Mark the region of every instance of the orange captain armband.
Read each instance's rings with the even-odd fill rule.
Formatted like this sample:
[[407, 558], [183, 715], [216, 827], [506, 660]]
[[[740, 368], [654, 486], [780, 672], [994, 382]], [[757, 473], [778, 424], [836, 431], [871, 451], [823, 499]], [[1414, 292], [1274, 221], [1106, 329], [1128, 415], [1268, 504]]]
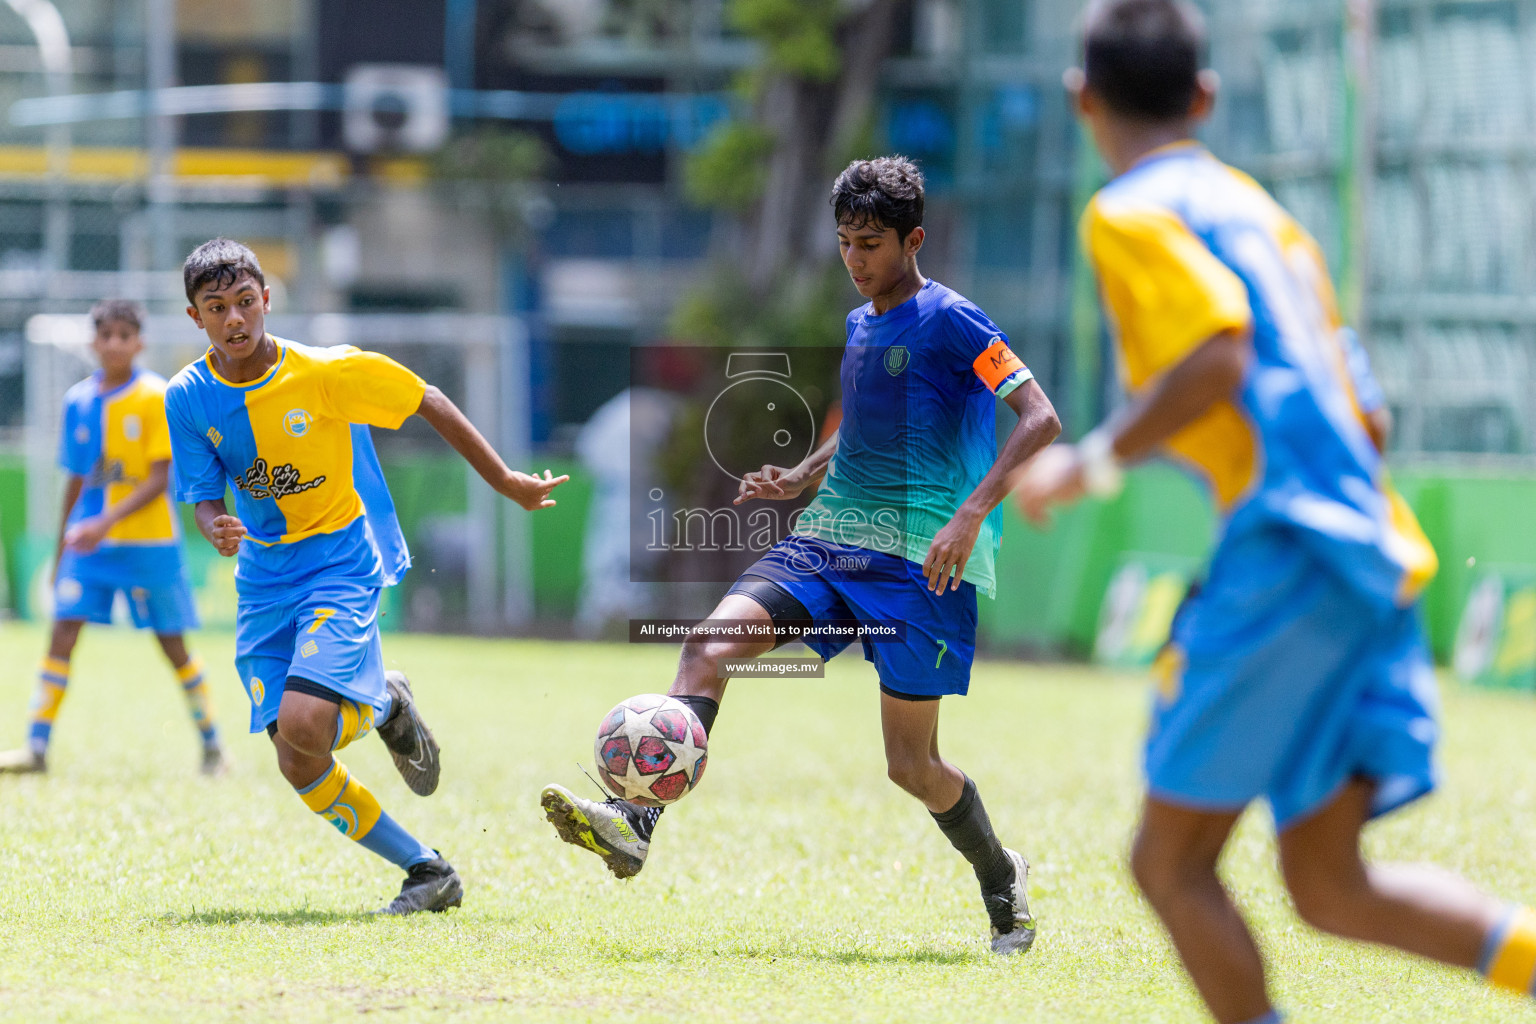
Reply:
[[1025, 365], [1008, 346], [1002, 338], [999, 337], [973, 361], [973, 369], [982, 382], [995, 394], [1014, 376], [1023, 372], [1014, 383], [1015, 387], [1032, 376]]

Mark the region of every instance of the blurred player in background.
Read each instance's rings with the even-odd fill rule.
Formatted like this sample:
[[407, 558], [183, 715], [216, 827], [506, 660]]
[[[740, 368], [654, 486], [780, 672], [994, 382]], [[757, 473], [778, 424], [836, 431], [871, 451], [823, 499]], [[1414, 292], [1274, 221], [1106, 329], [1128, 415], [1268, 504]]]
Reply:
[[[236, 667], [252, 704], [251, 731], [268, 731], [281, 772], [307, 806], [349, 838], [408, 872], [400, 893], [384, 910], [396, 914], [443, 910], [462, 901], [462, 882], [447, 861], [395, 822], [333, 753], [377, 727], [406, 783], [420, 796], [434, 792], [440, 773], [439, 748], [416, 708], [407, 677], [384, 668], [378, 620], [381, 589], [399, 582], [410, 560], [371, 440], [369, 425], [395, 430], [411, 415], [420, 414], [498, 491], [529, 510], [552, 506], [549, 492], [563, 480], [512, 472], [452, 402], [409, 370], [382, 355], [347, 346], [323, 349], [279, 340], [264, 331], [271, 296], [254, 253], [235, 241], [216, 238], [194, 251], [183, 264], [189, 315], [209, 337], [209, 351], [174, 377], [166, 394], [178, 500], [195, 503], [198, 528], [222, 556], [237, 556]], [[226, 486], [235, 488], [236, 515], [225, 506]]]
[[1243, 808], [1262, 796], [1273, 810], [1283, 875], [1302, 919], [1323, 930], [1483, 971], [1494, 983], [1529, 993], [1536, 973], [1536, 913], [1488, 898], [1453, 876], [1427, 867], [1368, 864], [1360, 855], [1365, 822], [1427, 793], [1434, 785], [1436, 682], [1419, 621], [1419, 595], [1437, 568], [1436, 556], [1407, 506], [1391, 488], [1356, 385], [1326, 269], [1316, 244], [1255, 182], [1214, 159], [1192, 136], [1214, 101], [1215, 77], [1201, 68], [1205, 33], [1198, 13], [1177, 0], [1108, 0], [1085, 16], [1083, 68], [1066, 75], [1078, 112], [1114, 175], [1084, 213], [1084, 242], [1098, 274], [1131, 403], [1077, 445], [1050, 448], [1023, 471], [1018, 497], [1025, 514], [1040, 522], [1052, 506], [1118, 491], [1122, 466], [1164, 451], [1207, 481], [1224, 522], [1205, 586], [1180, 617], [1163, 668], [1144, 758], [1148, 790], [1131, 858], [1135, 878], [1160, 917], [1210, 1011], [1223, 1023], [1280, 1021], [1268, 997], [1261, 955], [1217, 873], [1218, 858]]
[[142, 311], [126, 300], [104, 300], [90, 310], [95, 332], [92, 347], [101, 368], [66, 392], [59, 461], [68, 474], [54, 576], [54, 620], [48, 653], [40, 667], [27, 748], [0, 754], [0, 773], [40, 773], [46, 771], [51, 730], [67, 689], [72, 653], [85, 621], [110, 625], [115, 597], [123, 593], [135, 627], [152, 629], [182, 688], [202, 743], [202, 773], [219, 774], [225, 765], [200, 660], [188, 653], [183, 634], [199, 625], [182, 557], [179, 521], [167, 494], [171, 449], [164, 408], [165, 379], [134, 364], [142, 348]]
[[[1059, 435], [1059, 423], [1049, 400], [996, 325], [973, 303], [920, 273], [916, 257], [923, 243], [923, 176], [913, 164], [899, 156], [852, 163], [836, 180], [831, 197], [842, 258], [855, 286], [870, 302], [848, 315], [841, 379], [843, 417], [836, 433], [796, 467], [765, 466], [743, 477], [736, 504], [753, 499], [788, 500], [821, 483], [817, 497], [799, 517], [794, 532], [744, 573], [709, 617], [764, 626], [839, 622], [904, 623], [900, 642], [861, 642], [865, 657], [877, 667], [888, 777], [927, 807], [941, 831], [974, 868], [991, 925], [991, 949], [1002, 954], [1024, 953], [1036, 937], [1027, 899], [1028, 864], [1020, 854], [1001, 846], [973, 781], [939, 754], [937, 736], [941, 697], [966, 694], [974, 655], [978, 589], [994, 594], [1001, 503], [1012, 471]], [[543, 807], [564, 841], [596, 851], [619, 878], [641, 871], [660, 812], [617, 799], [593, 803], [553, 784], [543, 792]], [[691, 707], [707, 730], [713, 725], [726, 685], [722, 661], [756, 657], [787, 641], [722, 639], [696, 632], [685, 644], [670, 695]], [[999, 398], [1020, 416], [1000, 453], [996, 447], [995, 410]], [[826, 660], [848, 647], [850, 640], [809, 640], [808, 645]]]

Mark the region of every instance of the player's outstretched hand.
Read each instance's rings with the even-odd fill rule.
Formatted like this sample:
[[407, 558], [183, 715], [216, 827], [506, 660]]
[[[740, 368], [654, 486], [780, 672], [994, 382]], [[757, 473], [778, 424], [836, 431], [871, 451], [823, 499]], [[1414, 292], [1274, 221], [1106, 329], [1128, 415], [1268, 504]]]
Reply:
[[111, 524], [101, 516], [92, 516], [84, 519], [70, 527], [66, 532], [64, 538], [65, 547], [83, 554], [93, 552], [105, 538]]
[[523, 473], [516, 471], [511, 471], [505, 484], [500, 490], [503, 495], [509, 498], [527, 510], [536, 510], [555, 506], [557, 502], [547, 496], [555, 487], [569, 480], [569, 474], [554, 478], [547, 468], [542, 477]]
[[804, 489], [804, 483], [799, 482], [790, 469], [765, 464], [760, 470], [747, 473], [741, 480], [738, 490], [738, 495], [732, 502], [736, 505], [759, 498], [767, 500], [787, 500], [798, 496]]
[[210, 534], [209, 538], [221, 556], [230, 557], [237, 554], [240, 542], [246, 535], [247, 531], [239, 519], [231, 515], [225, 514], [214, 517], [209, 525]]
[[1048, 525], [1050, 507], [1074, 503], [1086, 493], [1081, 456], [1074, 445], [1055, 444], [1039, 452], [1022, 467], [1015, 478], [1015, 500], [1021, 513], [1038, 526]]
[[983, 520], [966, 515], [962, 512], [950, 520], [934, 537], [923, 564], [927, 588], [938, 594], [943, 592], [947, 582], [951, 591], [958, 590], [967, 563], [977, 541]]

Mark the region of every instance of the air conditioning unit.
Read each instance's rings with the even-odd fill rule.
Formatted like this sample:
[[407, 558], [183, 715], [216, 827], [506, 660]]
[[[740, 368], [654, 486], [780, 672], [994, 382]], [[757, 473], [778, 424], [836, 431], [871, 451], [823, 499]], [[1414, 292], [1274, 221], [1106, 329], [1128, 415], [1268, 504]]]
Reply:
[[448, 93], [446, 77], [442, 69], [436, 66], [405, 64], [359, 64], [350, 69], [345, 80], [343, 128], [344, 141], [349, 149], [357, 153], [433, 151], [447, 140], [449, 126]]

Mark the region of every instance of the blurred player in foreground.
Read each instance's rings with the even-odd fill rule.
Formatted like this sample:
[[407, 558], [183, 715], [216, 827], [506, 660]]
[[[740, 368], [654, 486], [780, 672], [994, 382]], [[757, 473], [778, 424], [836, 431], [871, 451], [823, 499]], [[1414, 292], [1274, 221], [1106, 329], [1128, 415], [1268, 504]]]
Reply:
[[1457, 877], [1428, 867], [1367, 864], [1359, 853], [1363, 825], [1432, 789], [1436, 698], [1433, 670], [1420, 626], [1418, 597], [1438, 565], [1410, 509], [1390, 487], [1354, 387], [1326, 269], [1316, 244], [1255, 182], [1211, 157], [1191, 136], [1214, 102], [1215, 77], [1200, 68], [1205, 35], [1198, 13], [1176, 0], [1110, 0], [1086, 14], [1083, 68], [1066, 76], [1080, 116], [1115, 176], [1085, 212], [1084, 234], [1116, 340], [1130, 405], [1077, 444], [1049, 449], [1024, 470], [1017, 495], [1025, 514], [1040, 522], [1052, 506], [1118, 491], [1122, 466], [1165, 451], [1206, 479], [1224, 520], [1206, 584], [1179, 620], [1165, 657], [1144, 758], [1148, 790], [1131, 860], [1135, 879], [1160, 917], [1210, 1011], [1223, 1023], [1280, 1021], [1267, 995], [1262, 957], [1216, 871], [1221, 850], [1244, 807], [1262, 796], [1273, 810], [1283, 875], [1302, 919], [1335, 935], [1394, 947], [1485, 973], [1494, 983], [1528, 993], [1536, 970], [1536, 913], [1482, 895]]
[[[831, 196], [840, 251], [855, 288], [871, 301], [848, 316], [841, 379], [844, 415], [838, 432], [797, 467], [766, 466], [743, 477], [736, 504], [756, 498], [787, 500], [822, 482], [816, 498], [798, 519], [794, 531], [741, 576], [709, 618], [761, 626], [823, 623], [906, 624], [899, 642], [862, 641], [864, 654], [877, 668], [888, 776], [927, 807], [944, 835], [974, 867], [992, 927], [991, 948], [1002, 955], [1027, 951], [1036, 933], [1027, 900], [1028, 862], [999, 843], [973, 781], [938, 753], [939, 698], [967, 693], [975, 642], [978, 589], [993, 595], [1002, 501], [1010, 473], [1057, 436], [1060, 426], [1050, 402], [1000, 331], [977, 306], [918, 271], [924, 202], [922, 174], [902, 157], [853, 162], [837, 179]], [[616, 799], [597, 804], [550, 785], [541, 800], [563, 840], [596, 851], [619, 878], [641, 871], [660, 812]], [[727, 684], [723, 661], [756, 657], [787, 641], [722, 637], [696, 632], [686, 641], [670, 694], [691, 707], [709, 730]], [[996, 447], [995, 408], [999, 397], [1020, 416], [1000, 454]], [[850, 639], [807, 641], [824, 660], [849, 647]]]
[[[433, 793], [439, 780], [439, 748], [416, 709], [407, 677], [384, 668], [377, 618], [381, 589], [399, 582], [410, 561], [369, 433], [369, 425], [395, 430], [411, 415], [420, 414], [498, 491], [529, 510], [552, 506], [548, 493], [567, 478], [543, 479], [510, 470], [470, 422], [442, 393], [391, 359], [353, 347], [315, 348], [274, 338], [263, 328], [271, 297], [254, 253], [238, 242], [217, 238], [196, 249], [183, 265], [189, 315], [209, 336], [209, 351], [174, 377], [166, 393], [178, 499], [194, 504], [200, 532], [226, 557], [237, 555], [236, 667], [252, 703], [251, 731], [268, 731], [281, 772], [307, 806], [356, 842], [408, 872], [399, 895], [384, 911], [399, 914], [459, 906], [464, 888], [449, 862], [397, 824], [333, 753], [376, 728], [409, 787], [420, 796]], [[226, 485], [234, 487], [237, 515], [225, 509]]]
[[85, 621], [110, 625], [116, 594], [124, 594], [135, 627], [153, 630], [179, 681], [202, 740], [202, 773], [219, 774], [225, 765], [200, 660], [188, 653], [183, 634], [199, 625], [182, 558], [179, 520], [166, 493], [171, 455], [164, 408], [165, 379], [134, 365], [142, 348], [142, 312], [126, 300], [104, 300], [90, 311], [95, 331], [92, 347], [101, 368], [66, 392], [59, 459], [68, 476], [54, 572], [54, 619], [48, 653], [40, 668], [27, 748], [0, 753], [0, 773], [45, 773], [53, 725], [66, 692], [72, 654]]

